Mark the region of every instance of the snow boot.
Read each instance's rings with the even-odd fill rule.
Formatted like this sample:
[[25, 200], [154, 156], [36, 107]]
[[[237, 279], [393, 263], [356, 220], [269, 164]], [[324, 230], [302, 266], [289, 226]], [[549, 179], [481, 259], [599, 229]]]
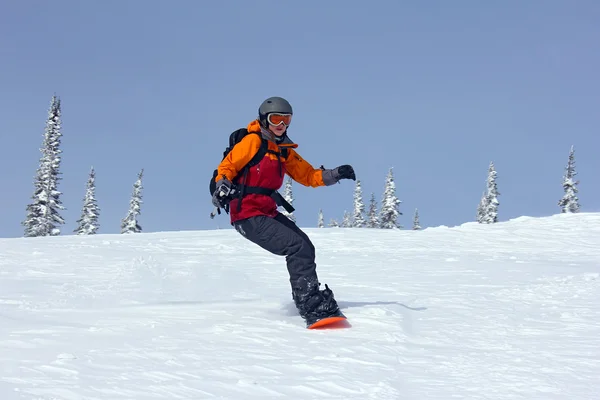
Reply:
[[300, 315], [306, 321], [307, 327], [324, 318], [334, 316], [342, 316], [331, 289], [326, 284], [324, 290], [319, 290], [320, 283], [315, 275], [309, 277], [303, 277], [292, 283], [292, 297]]

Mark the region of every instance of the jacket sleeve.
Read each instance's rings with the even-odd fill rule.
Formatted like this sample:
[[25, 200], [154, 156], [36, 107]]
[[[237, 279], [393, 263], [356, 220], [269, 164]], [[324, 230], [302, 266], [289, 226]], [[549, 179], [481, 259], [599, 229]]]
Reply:
[[316, 169], [301, 157], [300, 157], [296, 151], [290, 148], [288, 151], [289, 153], [285, 163], [286, 170], [292, 179], [305, 186], [314, 187], [325, 186], [323, 179], [323, 171], [320, 169]]
[[217, 168], [218, 173], [215, 179], [217, 182], [224, 177], [231, 181], [235, 178], [238, 174], [254, 156], [258, 152], [262, 140], [260, 136], [255, 134], [248, 134], [240, 142], [236, 144], [227, 156], [222, 161]]

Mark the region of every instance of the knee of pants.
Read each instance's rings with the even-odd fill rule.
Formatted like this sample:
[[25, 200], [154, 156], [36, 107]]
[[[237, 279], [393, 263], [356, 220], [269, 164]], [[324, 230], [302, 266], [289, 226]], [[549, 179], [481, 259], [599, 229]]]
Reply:
[[307, 247], [313, 255], [316, 253], [316, 250], [313, 244], [308, 237], [304, 236], [303, 238], [302, 236], [302, 241], [303, 247]]
[[306, 256], [311, 258], [312, 259], [316, 258], [315, 257], [315, 249], [311, 242], [303, 241], [302, 244], [301, 249], [300, 251], [306, 254]]
[[296, 258], [311, 259], [315, 259], [315, 250], [313, 246], [309, 243], [303, 240], [296, 243], [290, 247], [288, 253], [288, 257]]

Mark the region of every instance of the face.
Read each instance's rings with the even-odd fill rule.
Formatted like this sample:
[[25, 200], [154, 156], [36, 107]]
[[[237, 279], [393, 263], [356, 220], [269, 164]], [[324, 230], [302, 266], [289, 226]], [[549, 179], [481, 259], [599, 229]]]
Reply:
[[279, 137], [285, 134], [287, 128], [291, 122], [291, 118], [292, 118], [291, 114], [285, 114], [273, 113], [268, 115], [267, 119], [268, 125], [268, 129], [275, 135]]
[[281, 137], [285, 132], [287, 128], [287, 126], [283, 123], [277, 126], [276, 126], [269, 124], [269, 130], [275, 135], [279, 137]]

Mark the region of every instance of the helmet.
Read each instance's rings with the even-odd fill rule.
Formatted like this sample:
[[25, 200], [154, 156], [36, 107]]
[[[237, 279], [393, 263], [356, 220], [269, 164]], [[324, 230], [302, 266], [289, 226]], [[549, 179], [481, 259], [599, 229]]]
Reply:
[[259, 120], [263, 126], [267, 126], [267, 115], [270, 113], [280, 113], [293, 114], [292, 107], [288, 101], [280, 97], [270, 97], [261, 104], [259, 108]]

